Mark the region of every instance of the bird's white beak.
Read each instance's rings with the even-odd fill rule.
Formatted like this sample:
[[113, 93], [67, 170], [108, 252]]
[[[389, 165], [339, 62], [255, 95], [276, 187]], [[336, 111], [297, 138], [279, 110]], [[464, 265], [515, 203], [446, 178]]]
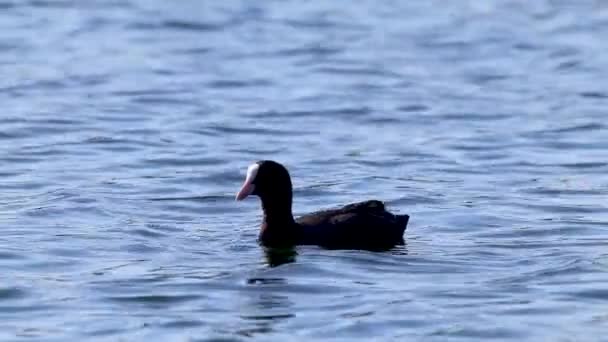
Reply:
[[245, 183], [237, 194], [236, 196], [236, 200], [239, 201], [244, 199], [251, 195], [255, 189], [255, 185], [253, 184], [251, 184]]

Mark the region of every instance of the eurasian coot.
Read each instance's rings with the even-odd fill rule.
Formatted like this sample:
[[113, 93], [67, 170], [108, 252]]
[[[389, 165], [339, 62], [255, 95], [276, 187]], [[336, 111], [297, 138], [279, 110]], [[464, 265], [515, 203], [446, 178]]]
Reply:
[[260, 197], [264, 214], [259, 239], [262, 244], [268, 247], [298, 245], [317, 245], [328, 248], [345, 249], [387, 249], [399, 244], [403, 244], [403, 235], [409, 219], [409, 215], [394, 215], [386, 210], [383, 201], [373, 200], [350, 204], [338, 209], [328, 210], [311, 213], [295, 219], [292, 214], [292, 184], [290, 176], [286, 168], [275, 161], [265, 160], [253, 164], [248, 168], [245, 182], [236, 196], [236, 200], [242, 200], [251, 195], [256, 195]]

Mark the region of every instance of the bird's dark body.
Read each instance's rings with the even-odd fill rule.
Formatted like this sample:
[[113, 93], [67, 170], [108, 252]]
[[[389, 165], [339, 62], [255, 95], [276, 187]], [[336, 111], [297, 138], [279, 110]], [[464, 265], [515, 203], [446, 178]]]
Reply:
[[294, 223], [284, 227], [275, 235], [273, 230], [264, 229], [264, 225], [259, 237], [261, 243], [268, 246], [281, 245], [288, 241], [294, 245], [318, 245], [326, 248], [337, 249], [383, 249], [392, 247], [403, 243], [403, 235], [409, 219], [409, 215], [395, 215], [385, 210], [384, 204], [376, 200], [368, 201], [350, 204], [341, 208], [311, 213], [297, 218]]

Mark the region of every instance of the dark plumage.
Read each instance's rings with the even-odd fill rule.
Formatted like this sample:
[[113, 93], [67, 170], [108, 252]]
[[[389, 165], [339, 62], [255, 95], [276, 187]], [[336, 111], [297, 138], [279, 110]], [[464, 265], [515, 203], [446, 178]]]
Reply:
[[409, 215], [395, 215], [387, 211], [381, 201], [373, 200], [346, 205], [342, 208], [317, 212], [302, 216], [294, 220], [292, 213], [292, 185], [290, 176], [285, 167], [275, 161], [260, 161], [249, 167], [246, 180], [242, 188], [237, 195], [237, 200], [241, 200], [250, 195], [258, 195], [261, 199], [264, 216], [259, 237], [260, 242], [265, 246], [316, 245], [328, 248], [351, 249], [386, 249], [403, 243], [403, 235], [409, 219]]

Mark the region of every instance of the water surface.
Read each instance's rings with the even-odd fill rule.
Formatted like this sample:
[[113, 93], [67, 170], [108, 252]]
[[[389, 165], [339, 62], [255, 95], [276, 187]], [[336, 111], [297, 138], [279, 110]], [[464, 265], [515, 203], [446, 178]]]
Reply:
[[[355, 340], [524, 340], [597, 341], [605, 337], [608, 271], [607, 243], [608, 135], [606, 124], [608, 61], [605, 39], [608, 35], [608, 7], [600, 1], [499, 1], [351, 2], [231, 1], [58, 1], [0, 1], [0, 189], [0, 269], [0, 339], [13, 341], [122, 340], [134, 341]], [[307, 246], [291, 251], [266, 251], [255, 243], [260, 214], [258, 201], [233, 202], [247, 165], [260, 158], [285, 162], [294, 177], [296, 214], [370, 198], [384, 199], [394, 212], [411, 214], [405, 245], [388, 252], [332, 251]]]

